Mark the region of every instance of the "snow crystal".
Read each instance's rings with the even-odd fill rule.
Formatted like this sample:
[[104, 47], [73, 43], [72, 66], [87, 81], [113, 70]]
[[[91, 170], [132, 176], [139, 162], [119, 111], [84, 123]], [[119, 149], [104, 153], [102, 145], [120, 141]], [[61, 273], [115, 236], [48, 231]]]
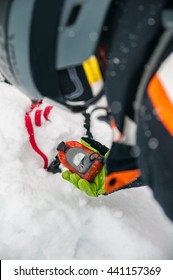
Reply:
[[120, 59], [115, 57], [113, 60], [114, 65], [115, 64], [119, 64], [120, 63]]
[[136, 158], [139, 157], [139, 156], [141, 152], [140, 148], [138, 148], [140, 147], [136, 145], [135, 147], [134, 145], [134, 147], [130, 149], [130, 153], [132, 157]]
[[155, 25], [156, 22], [154, 18], [149, 18], [148, 21], [148, 25], [152, 26]]
[[151, 135], [151, 131], [150, 130], [146, 130], [145, 132], [145, 136], [148, 137], [152, 136]]
[[148, 145], [150, 149], [154, 149], [153, 150], [158, 148], [159, 144], [159, 142], [157, 138], [153, 138], [149, 139]]

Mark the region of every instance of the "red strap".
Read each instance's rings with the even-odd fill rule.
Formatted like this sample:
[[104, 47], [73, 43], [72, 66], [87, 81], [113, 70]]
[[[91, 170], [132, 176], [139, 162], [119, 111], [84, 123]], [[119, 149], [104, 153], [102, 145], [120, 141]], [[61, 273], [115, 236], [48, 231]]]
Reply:
[[54, 106], [47, 106], [45, 109], [43, 114], [46, 120], [49, 120], [48, 117], [49, 114], [53, 107]]
[[41, 116], [42, 110], [38, 110], [38, 108], [35, 113], [35, 122], [36, 126], [42, 127], [41, 126]]
[[29, 140], [32, 147], [35, 151], [35, 152], [41, 156], [44, 162], [44, 169], [47, 169], [48, 165], [48, 159], [46, 155], [41, 151], [37, 145], [35, 140], [33, 127], [31, 119], [29, 114], [27, 113], [26, 112], [25, 119], [25, 125], [29, 135]]
[[[31, 112], [37, 107], [38, 107], [42, 104], [43, 100], [41, 99], [36, 103], [31, 105], [30, 110], [30, 111], [26, 113], [25, 118], [25, 124], [27, 131], [29, 135], [29, 140], [31, 145], [35, 152], [41, 156], [44, 162], [44, 169], [47, 169], [48, 167], [48, 159], [46, 155], [40, 150], [36, 143], [34, 135], [34, 131], [31, 118], [29, 114]], [[38, 109], [37, 109], [35, 113], [35, 125], [41, 127], [41, 120], [42, 110]], [[48, 120], [48, 116], [50, 112], [53, 107], [54, 106], [47, 106], [44, 111], [43, 115], [46, 120]]]

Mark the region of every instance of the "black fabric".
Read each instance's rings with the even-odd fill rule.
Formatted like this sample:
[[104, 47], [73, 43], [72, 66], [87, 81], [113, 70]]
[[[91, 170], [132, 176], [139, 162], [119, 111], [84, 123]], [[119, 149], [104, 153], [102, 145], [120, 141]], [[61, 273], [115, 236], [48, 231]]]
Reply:
[[116, 8], [115, 10], [114, 21], [111, 27], [113, 31], [112, 35], [112, 39], [105, 85], [106, 83], [106, 95], [119, 129], [122, 131], [124, 123], [124, 116], [127, 115], [133, 119], [134, 115], [133, 104], [138, 85], [147, 62], [153, 50], [162, 31], [161, 18], [162, 7], [169, 1], [165, 0], [156, 1], [158, 0], [130, 0], [126, 1], [122, 1], [115, 1]]
[[[144, 182], [149, 185], [152, 189], [155, 197], [157, 201], [158, 201], [169, 218], [173, 220], [173, 172], [172, 174], [173, 167], [173, 163], [172, 159], [173, 155], [173, 139], [162, 123], [157, 115], [157, 110], [155, 110], [151, 101], [146, 91], [143, 98], [142, 105], [140, 109], [138, 126], [137, 137], [137, 142], [141, 149], [141, 153], [138, 160], [139, 166], [141, 170]], [[171, 40], [166, 47], [156, 66], [159, 68], [161, 64], [169, 55], [173, 50], [173, 41]], [[173, 116], [170, 114], [170, 121], [173, 122]], [[151, 144], [154, 140], [154, 148]]]
[[[138, 165], [135, 157], [131, 156], [136, 154], [134, 152], [134, 147], [121, 144], [113, 143], [112, 147], [110, 151], [108, 160], [106, 164], [107, 166], [107, 175], [111, 174], [109, 173], [124, 171], [134, 170], [138, 169]], [[134, 181], [122, 187], [124, 189], [129, 188], [140, 187], [145, 185], [141, 177], [139, 177]]]
[[107, 163], [107, 173], [109, 174], [113, 172], [117, 172], [121, 171], [138, 169], [138, 164], [137, 166], [136, 158], [131, 155], [135, 154], [133, 152], [134, 147], [122, 144], [114, 143], [113, 143], [111, 148]]
[[112, 33], [112, 26], [115, 14], [116, 6], [115, 1], [113, 0], [110, 6], [106, 16], [105, 21], [103, 25], [101, 35], [100, 33], [99, 43], [95, 52], [95, 54], [97, 58], [99, 63], [100, 69], [102, 73], [103, 78], [105, 78], [105, 72], [107, 67], [107, 63], [108, 53], [110, 52], [110, 48]]
[[[134, 119], [134, 112], [133, 103], [135, 99], [138, 86], [147, 63], [163, 31], [161, 19], [161, 14], [165, 5], [171, 1], [163, 0], [159, 1], [155, 0], [131, 0], [125, 1], [115, 1], [115, 7], [116, 5], [114, 20], [112, 24], [112, 28], [113, 32], [110, 53], [108, 61], [105, 85], [106, 96], [112, 112], [112, 114], [120, 131], [123, 131], [125, 116], [128, 116], [132, 119]], [[138, 169], [139, 167], [137, 159], [142, 149], [142, 144], [139, 148], [138, 155], [133, 152], [131, 147], [121, 144], [113, 143], [107, 162], [107, 166], [108, 174], [117, 171]], [[138, 186], [145, 184], [140, 177], [136, 182]], [[132, 188], [133, 183], [131, 185]]]
[[92, 145], [90, 146], [97, 150], [100, 154], [104, 156], [108, 151], [109, 149], [104, 145], [103, 145], [99, 142], [93, 139], [86, 137], [82, 137], [81, 139], [83, 140], [90, 145]]
[[[123, 130], [124, 118], [127, 115], [133, 119], [134, 110], [133, 109], [133, 104], [141, 76], [145, 69], [145, 66], [162, 33], [161, 18], [161, 13], [164, 7], [168, 8], [172, 7], [171, 1], [161, 0], [163, 1], [155, 1], [153, 0], [147, 1], [130, 0], [119, 3], [119, 17], [114, 20], [117, 25], [117, 29], [115, 29], [115, 35], [112, 42], [112, 50], [110, 58], [106, 82], [107, 95], [108, 101], [112, 109], [113, 115], [120, 130]], [[173, 160], [173, 138], [165, 128], [159, 119], [147, 94], [145, 93], [140, 111], [137, 135], [137, 144], [139, 148], [139, 157], [133, 159], [129, 153], [129, 148], [121, 145], [113, 143], [107, 163], [108, 173], [123, 170], [129, 170], [136, 167], [141, 169], [143, 183], [150, 186], [157, 201], [158, 201], [169, 218], [173, 220]], [[163, 61], [173, 49], [173, 43], [170, 42], [156, 66], [156, 71]], [[121, 105], [117, 111], [117, 101]], [[170, 115], [170, 121], [173, 122], [173, 116]]]
[[[173, 138], [167, 131], [162, 124], [156, 114], [147, 94], [146, 93], [143, 103], [140, 114], [140, 119], [138, 127], [137, 140], [138, 144], [141, 148], [141, 153], [139, 159], [139, 166], [141, 170], [144, 182], [152, 188], [155, 197], [161, 205], [168, 216], [170, 218], [173, 220], [173, 160]], [[170, 121], [173, 121], [173, 116], [170, 116]], [[153, 146], [152, 143], [154, 143], [154, 148]]]

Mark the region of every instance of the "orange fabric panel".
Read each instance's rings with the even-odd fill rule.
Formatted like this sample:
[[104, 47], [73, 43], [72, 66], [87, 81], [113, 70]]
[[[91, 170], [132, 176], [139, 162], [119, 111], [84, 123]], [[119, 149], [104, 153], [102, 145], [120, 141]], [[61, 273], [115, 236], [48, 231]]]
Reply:
[[171, 115], [172, 117], [173, 115], [173, 106], [167, 95], [165, 90], [157, 74], [156, 74], [151, 81], [148, 87], [148, 94], [150, 98], [155, 110], [162, 123], [169, 133], [173, 136], [173, 123]]
[[137, 179], [137, 178], [141, 176], [141, 173], [139, 169], [135, 169], [137, 170], [131, 170], [116, 172], [114, 172], [110, 174], [106, 177], [105, 191], [106, 193], [110, 193], [119, 189], [120, 189], [125, 186], [131, 183]]

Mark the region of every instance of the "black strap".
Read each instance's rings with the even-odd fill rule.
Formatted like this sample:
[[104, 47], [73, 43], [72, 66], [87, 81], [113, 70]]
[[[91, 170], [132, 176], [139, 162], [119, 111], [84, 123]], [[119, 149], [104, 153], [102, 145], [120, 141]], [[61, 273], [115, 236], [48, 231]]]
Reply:
[[104, 145], [103, 145], [99, 142], [93, 139], [85, 137], [82, 137], [82, 141], [83, 140], [87, 143], [93, 148], [97, 150], [102, 156], [106, 156], [104, 155], [110, 150]]
[[84, 128], [86, 128], [86, 135], [91, 139], [93, 139], [93, 136], [90, 130], [91, 121], [90, 117], [91, 117], [89, 113], [85, 112], [82, 113], [85, 119], [84, 124]]
[[50, 164], [47, 169], [47, 171], [53, 173], [53, 174], [60, 173], [63, 171], [60, 169], [60, 165], [61, 163], [57, 155], [55, 158]]
[[110, 119], [112, 115], [111, 112], [110, 108], [101, 106], [99, 107], [97, 107], [92, 110], [91, 113], [87, 113], [86, 111], [82, 113], [85, 119], [84, 124], [84, 129], [85, 127], [87, 131], [86, 132], [86, 136], [91, 139], [93, 139], [93, 136], [90, 129], [91, 129], [91, 115], [97, 110], [104, 110], [106, 113], [107, 114], [103, 116], [99, 116], [98, 119], [102, 121], [104, 121], [109, 124], [110, 124]]

